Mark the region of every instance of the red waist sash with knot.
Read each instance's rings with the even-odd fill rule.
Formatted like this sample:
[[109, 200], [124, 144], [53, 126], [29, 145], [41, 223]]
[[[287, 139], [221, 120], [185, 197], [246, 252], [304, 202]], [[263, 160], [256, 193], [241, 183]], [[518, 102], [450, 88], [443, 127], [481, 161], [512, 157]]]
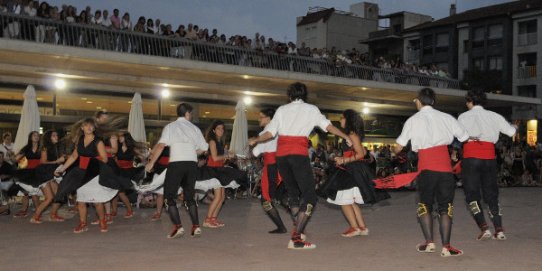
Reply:
[[275, 164], [276, 164], [276, 152], [266, 152], [264, 153], [263, 154], [263, 160], [264, 166]]
[[212, 156], [210, 156], [208, 157], [207, 166], [210, 167], [223, 167], [224, 165], [224, 161], [216, 161], [212, 159]]
[[129, 160], [118, 160], [116, 161], [119, 168], [124, 169], [128, 169], [133, 168], [133, 161]]
[[279, 135], [277, 145], [277, 149], [276, 156], [279, 157], [290, 155], [297, 155], [308, 156], [308, 138], [303, 136], [287, 136]]
[[[270, 185], [268, 171], [268, 166], [271, 165], [276, 164], [276, 153], [274, 152], [267, 152], [263, 153], [263, 161], [264, 165], [262, 174], [261, 183], [261, 187], [262, 197], [263, 197], [265, 201], [271, 201], [272, 199], [270, 193]], [[275, 184], [274, 185], [278, 187], [281, 183], [282, 179], [280, 175], [277, 170], [277, 179]]]
[[159, 164], [163, 166], [167, 166], [169, 162], [169, 156], [163, 156], [159, 158], [158, 163]]
[[417, 172], [393, 175], [385, 178], [374, 180], [375, 184], [375, 188], [383, 189], [390, 188], [400, 188], [414, 181], [421, 171], [426, 170], [441, 172], [448, 172], [452, 173], [451, 159], [446, 145], [441, 145], [439, 146], [419, 150], [418, 155], [418, 170]]
[[27, 159], [27, 169], [33, 169], [39, 166], [41, 162], [40, 159]]
[[[344, 151], [343, 153], [343, 157], [347, 158], [352, 157], [356, 155], [356, 152], [354, 150], [350, 150], [348, 151]], [[363, 160], [363, 157], [360, 158], [356, 160]]]
[[495, 147], [493, 143], [484, 141], [469, 141], [463, 145], [463, 158], [473, 158], [490, 160], [495, 159], [496, 155], [495, 154]]

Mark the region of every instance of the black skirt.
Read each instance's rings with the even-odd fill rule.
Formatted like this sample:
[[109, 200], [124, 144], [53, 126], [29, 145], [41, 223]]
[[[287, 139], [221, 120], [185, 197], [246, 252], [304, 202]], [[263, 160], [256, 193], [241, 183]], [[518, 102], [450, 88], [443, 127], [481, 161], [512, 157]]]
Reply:
[[100, 169], [99, 184], [106, 187], [117, 190], [121, 191], [125, 191], [129, 190], [133, 188], [132, 179], [136, 174], [142, 172], [143, 168], [134, 169], [134, 171], [124, 172], [119, 168], [113, 160], [109, 160], [108, 163], [100, 163]]
[[59, 187], [54, 199], [55, 202], [63, 202], [65, 198], [69, 195], [73, 193], [78, 189], [100, 174], [100, 164], [105, 164], [94, 158], [91, 158], [89, 162], [87, 169], [83, 169], [78, 166], [78, 161], [75, 162], [73, 166], [68, 169], [60, 182]]
[[[214, 178], [218, 179], [222, 186], [226, 186], [232, 182], [232, 181], [236, 181], [240, 186], [245, 188], [248, 187], [248, 177], [246, 172], [241, 170], [229, 167], [213, 167], [203, 166], [209, 169], [203, 169], [209, 172], [205, 173], [210, 176], [214, 176]], [[211, 178], [206, 178], [209, 179]]]
[[330, 177], [324, 185], [319, 189], [318, 193], [321, 197], [335, 200], [338, 191], [351, 189], [355, 187], [358, 187], [365, 203], [369, 203], [371, 204], [390, 197], [387, 192], [375, 190], [373, 180], [375, 176], [367, 165], [359, 161], [356, 161], [342, 166], [342, 168], [336, 168], [330, 173]]

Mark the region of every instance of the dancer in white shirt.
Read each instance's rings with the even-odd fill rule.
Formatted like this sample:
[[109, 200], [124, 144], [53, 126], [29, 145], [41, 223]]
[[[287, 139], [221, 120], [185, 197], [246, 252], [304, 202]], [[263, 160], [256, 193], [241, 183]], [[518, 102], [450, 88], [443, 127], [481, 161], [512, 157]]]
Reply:
[[413, 151], [418, 152], [419, 157], [418, 164], [417, 187], [419, 198], [417, 213], [423, 234], [426, 241], [416, 247], [419, 252], [435, 252], [435, 245], [433, 241], [433, 221], [432, 210], [435, 199], [438, 205], [441, 241], [443, 246], [441, 256], [445, 257], [463, 255], [462, 251], [451, 246], [450, 244], [453, 210], [453, 200], [455, 192], [455, 181], [452, 174], [451, 161], [447, 146], [452, 143], [455, 137], [462, 142], [468, 139], [468, 134], [454, 117], [433, 108], [436, 97], [435, 92], [429, 88], [419, 90], [417, 98], [413, 100], [419, 112], [415, 114], [406, 121], [400, 136], [396, 139], [395, 153], [399, 153], [410, 140]]
[[165, 201], [170, 218], [174, 225], [172, 231], [167, 238], [176, 238], [182, 236], [184, 233], [176, 203], [179, 187], [183, 187], [185, 205], [190, 215], [192, 222], [192, 226], [191, 235], [196, 237], [201, 235], [201, 229], [199, 226], [197, 207], [194, 197], [194, 189], [198, 171], [197, 166], [197, 155], [203, 153], [208, 149], [208, 145], [203, 136], [199, 128], [190, 122], [192, 118], [192, 106], [186, 103], [180, 103], [177, 108], [178, 119], [168, 125], [163, 129], [161, 137], [152, 154], [149, 162], [146, 166], [146, 171], [150, 172], [162, 151], [166, 146], [170, 146], [170, 158], [165, 178], [164, 191]]
[[495, 158], [495, 148], [494, 144], [498, 141], [500, 132], [512, 137], [515, 133], [517, 128], [510, 124], [500, 115], [494, 112], [486, 110], [482, 106], [486, 103], [487, 99], [485, 92], [481, 90], [470, 90], [465, 97], [468, 111], [460, 115], [458, 119], [460, 124], [466, 129], [471, 139], [463, 145], [462, 176], [464, 192], [469, 209], [481, 232], [476, 240], [485, 240], [492, 237], [485, 220], [481, 203], [482, 195], [484, 201], [489, 207], [489, 215], [493, 223], [495, 230], [493, 238], [499, 240], [505, 240], [506, 238], [502, 224], [502, 214], [498, 198], [499, 192], [497, 182], [497, 166]]
[[308, 137], [316, 125], [323, 130], [341, 137], [351, 145], [350, 138], [333, 125], [320, 111], [316, 106], [306, 103], [308, 92], [305, 85], [299, 82], [290, 85], [287, 90], [290, 103], [279, 107], [272, 120], [265, 128], [265, 133], [249, 141], [250, 145], [255, 145], [260, 142], [264, 142], [273, 138], [278, 134], [277, 151], [277, 163], [279, 172], [287, 187], [290, 208], [296, 222], [288, 248], [293, 249], [313, 249], [317, 246], [302, 239], [302, 235], [315, 206], [317, 201], [317, 196], [315, 190], [315, 183], [308, 155]]

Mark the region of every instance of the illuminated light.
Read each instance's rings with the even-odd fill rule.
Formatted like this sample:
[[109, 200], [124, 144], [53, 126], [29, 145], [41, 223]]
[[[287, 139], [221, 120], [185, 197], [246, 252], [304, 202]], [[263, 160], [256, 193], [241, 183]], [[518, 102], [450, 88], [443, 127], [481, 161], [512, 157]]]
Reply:
[[253, 101], [251, 97], [248, 96], [243, 98], [243, 103], [244, 101], [245, 105], [250, 105], [252, 102]]
[[163, 98], [168, 98], [170, 96], [170, 92], [169, 89], [165, 88], [163, 90], [162, 88], [161, 95]]
[[38, 102], [39, 101], [43, 101], [45, 99], [41, 97], [37, 97]]
[[362, 90], [367, 90], [369, 89], [365, 87], [361, 87]]
[[243, 77], [242, 75], [243, 79], [248, 79], [251, 77], [248, 75], [243, 75]]
[[370, 111], [369, 108], [365, 107], [362, 109], [362, 113], [366, 115], [369, 114]]
[[102, 109], [102, 107], [98, 106], [95, 108], [98, 110]]
[[162, 83], [161, 86], [165, 88], [169, 87], [170, 86], [166, 83]]
[[92, 104], [94, 102], [90, 101], [86, 101], [87, 104]]
[[54, 83], [55, 88], [58, 90], [64, 90], [66, 87], [66, 81], [63, 79], [56, 79]]
[[212, 112], [207, 111], [203, 113], [207, 114], [210, 114]]
[[368, 107], [368, 103], [367, 102], [363, 102], [363, 106], [366, 107]]
[[246, 95], [250, 95], [251, 93], [251, 91], [244, 91], [243, 93]]
[[39, 134], [43, 134], [43, 129], [44, 131], [43, 127], [39, 127]]
[[86, 100], [88, 99], [84, 97], [82, 98], [80, 99], [82, 100]]
[[171, 107], [175, 107], [177, 105], [173, 104], [168, 105]]
[[129, 104], [132, 104], [132, 101], [128, 101]]

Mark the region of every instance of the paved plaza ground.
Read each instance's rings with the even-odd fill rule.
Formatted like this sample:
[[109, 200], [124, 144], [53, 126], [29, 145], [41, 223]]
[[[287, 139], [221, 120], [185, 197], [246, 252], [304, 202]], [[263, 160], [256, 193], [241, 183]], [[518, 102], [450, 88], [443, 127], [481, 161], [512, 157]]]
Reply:
[[[108, 233], [100, 233], [97, 226], [91, 226], [87, 233], [73, 235], [72, 230], [77, 224], [75, 217], [62, 223], [45, 222], [41, 225], [29, 224], [28, 219], [16, 219], [4, 216], [0, 218], [0, 270], [222, 270], [431, 270], [542, 270], [542, 236], [541, 232], [542, 216], [542, 188], [509, 188], [501, 190], [501, 204], [504, 210], [504, 223], [509, 240], [503, 241], [490, 240], [481, 242], [474, 239], [478, 231], [464, 204], [464, 197], [461, 190], [457, 190], [452, 244], [464, 250], [465, 254], [460, 257], [440, 258], [439, 253], [423, 254], [416, 252], [415, 245], [423, 239], [415, 216], [415, 192], [392, 192], [392, 199], [377, 205], [363, 208], [365, 218], [370, 229], [370, 236], [343, 239], [340, 235], [347, 227], [339, 209], [321, 201], [307, 230], [308, 240], [319, 246], [313, 251], [293, 251], [286, 249], [288, 235], [271, 235], [266, 232], [272, 228], [270, 220], [264, 214], [257, 199], [229, 200], [222, 211], [221, 218], [227, 225], [221, 229], [204, 229], [202, 237], [195, 240], [188, 235], [178, 239], [168, 240], [166, 236], [172, 226], [165, 214], [159, 222], [149, 222], [152, 209], [140, 209], [132, 219], [124, 219], [121, 215], [116, 218]], [[207, 206], [200, 206], [200, 218], [204, 217]], [[190, 224], [187, 214], [183, 211], [182, 218], [186, 225]], [[283, 220], [290, 222], [283, 211]]]

